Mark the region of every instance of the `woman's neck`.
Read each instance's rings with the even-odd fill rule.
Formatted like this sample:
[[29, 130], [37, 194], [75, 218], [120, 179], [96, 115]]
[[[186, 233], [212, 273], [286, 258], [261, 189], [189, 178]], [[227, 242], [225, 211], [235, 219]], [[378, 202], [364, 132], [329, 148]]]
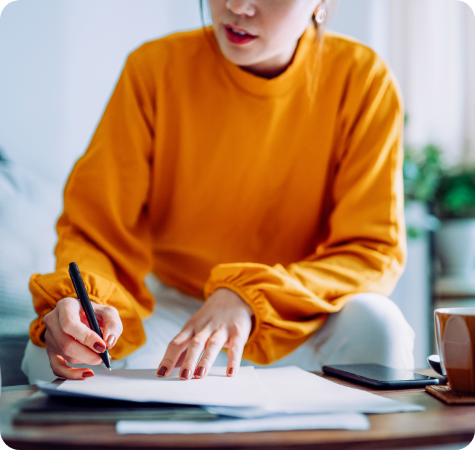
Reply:
[[255, 75], [263, 78], [270, 79], [277, 77], [287, 70], [287, 69], [292, 63], [298, 47], [299, 41], [297, 42], [281, 53], [272, 58], [265, 61], [248, 66], [239, 66], [244, 70]]

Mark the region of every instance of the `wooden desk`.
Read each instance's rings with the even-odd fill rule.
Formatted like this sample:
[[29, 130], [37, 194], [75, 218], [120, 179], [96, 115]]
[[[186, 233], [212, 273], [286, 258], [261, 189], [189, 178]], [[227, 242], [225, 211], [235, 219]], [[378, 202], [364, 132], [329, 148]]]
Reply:
[[[295, 431], [190, 435], [117, 435], [113, 425], [42, 426], [12, 426], [11, 420], [16, 410], [17, 403], [37, 391], [36, 386], [18, 386], [5, 388], [0, 399], [0, 433], [3, 439], [10, 447], [20, 450], [45, 450], [86, 449], [90, 450], [117, 449], [211, 449], [215, 450], [227, 448], [245, 450], [264, 448], [282, 450], [335, 450], [353, 448], [366, 450], [454, 444], [466, 444], [473, 439], [475, 431], [475, 406], [447, 406], [422, 390], [380, 391], [379, 394], [392, 399], [424, 406], [427, 410], [422, 412], [370, 415], [371, 428], [367, 431], [322, 430], [316, 431]], [[331, 377], [325, 377], [331, 380], [346, 385], [350, 384]]]

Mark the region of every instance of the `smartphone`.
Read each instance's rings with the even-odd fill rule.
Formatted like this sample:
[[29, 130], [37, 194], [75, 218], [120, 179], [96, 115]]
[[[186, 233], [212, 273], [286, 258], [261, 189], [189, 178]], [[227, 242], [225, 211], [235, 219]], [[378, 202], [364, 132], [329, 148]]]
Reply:
[[439, 379], [437, 378], [417, 374], [411, 371], [397, 369], [375, 364], [354, 364], [350, 365], [337, 365], [323, 366], [322, 370], [325, 374], [337, 377], [369, 387], [373, 389], [399, 389], [422, 388], [428, 385], [439, 385]]

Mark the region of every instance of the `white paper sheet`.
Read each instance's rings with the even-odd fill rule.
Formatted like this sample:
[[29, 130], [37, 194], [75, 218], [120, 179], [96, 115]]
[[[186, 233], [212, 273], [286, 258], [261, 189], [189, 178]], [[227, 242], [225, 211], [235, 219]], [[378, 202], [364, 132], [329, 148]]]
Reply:
[[83, 380], [67, 380], [57, 387], [57, 393], [64, 392], [96, 397], [142, 402], [156, 402], [198, 405], [219, 405], [231, 407], [260, 406], [266, 403], [266, 397], [258, 380], [253, 367], [241, 367], [236, 377], [226, 377], [226, 367], [214, 367], [205, 379], [179, 380], [179, 369], [174, 369], [171, 376], [166, 378], [158, 378], [155, 370], [115, 370], [111, 372], [105, 370], [97, 371], [94, 377]]
[[[387, 413], [407, 411], [423, 411], [424, 407], [399, 402], [364, 391], [340, 385], [295, 367], [256, 370], [252, 367], [241, 367], [236, 377], [225, 377], [225, 367], [215, 367], [205, 379], [184, 381], [178, 380], [178, 368], [172, 373], [172, 377], [163, 379], [156, 376], [155, 370], [131, 370], [99, 371], [94, 377], [81, 381], [67, 380], [58, 387], [56, 394], [67, 395], [71, 394], [141, 402], [160, 402], [182, 404], [201, 405], [214, 414], [240, 418], [255, 418], [275, 415], [341, 413]], [[40, 389], [48, 393], [48, 387], [40, 386]]]
[[367, 430], [371, 426], [368, 420], [363, 414], [315, 414], [310, 415], [276, 416], [253, 419], [221, 419], [210, 422], [194, 422], [188, 421], [178, 422], [156, 421], [119, 421], [116, 426], [116, 431], [120, 434], [190, 434], [213, 433], [270, 431], [295, 430], [335, 429], [358, 430]]
[[415, 411], [424, 411], [423, 407], [396, 401], [369, 392], [340, 385], [296, 367], [286, 367], [273, 369], [257, 369], [256, 373], [269, 399], [263, 407], [238, 408], [216, 407], [206, 407], [207, 411], [217, 414], [243, 418], [251, 418], [267, 416], [274, 414], [333, 413], [387, 413]]

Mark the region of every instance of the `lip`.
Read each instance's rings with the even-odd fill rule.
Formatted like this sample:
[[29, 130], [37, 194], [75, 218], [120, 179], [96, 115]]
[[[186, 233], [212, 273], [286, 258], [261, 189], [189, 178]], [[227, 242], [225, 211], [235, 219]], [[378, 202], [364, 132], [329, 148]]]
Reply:
[[[226, 23], [224, 26], [227, 39], [230, 43], [238, 45], [244, 45], [254, 40], [258, 37], [251, 34], [246, 30], [242, 28], [233, 26]], [[232, 30], [242, 32], [247, 34], [243, 35], [239, 35]]]

